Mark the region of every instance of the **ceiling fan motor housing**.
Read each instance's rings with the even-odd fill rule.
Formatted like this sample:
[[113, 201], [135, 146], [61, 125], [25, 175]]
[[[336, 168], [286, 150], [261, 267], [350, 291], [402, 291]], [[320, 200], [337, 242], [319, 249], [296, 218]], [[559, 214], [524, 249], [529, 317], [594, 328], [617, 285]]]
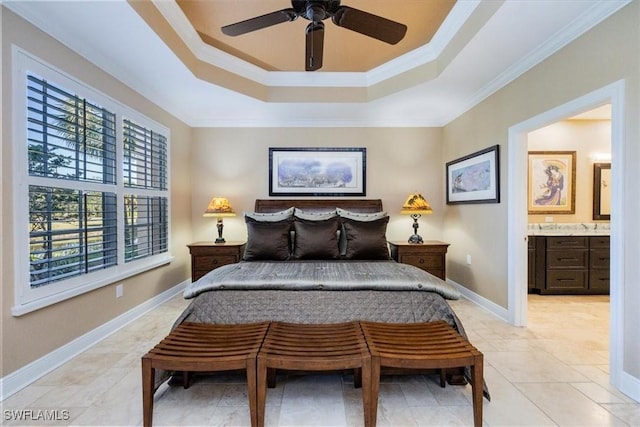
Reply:
[[292, 0], [292, 7], [298, 15], [313, 22], [319, 22], [332, 16], [340, 6], [341, 0]]

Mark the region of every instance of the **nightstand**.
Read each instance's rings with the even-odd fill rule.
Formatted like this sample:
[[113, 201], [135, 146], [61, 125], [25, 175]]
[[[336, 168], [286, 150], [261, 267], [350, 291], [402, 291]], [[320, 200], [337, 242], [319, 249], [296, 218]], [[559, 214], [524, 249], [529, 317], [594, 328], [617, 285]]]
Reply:
[[191, 260], [192, 282], [197, 280], [210, 271], [221, 266], [238, 262], [242, 259], [245, 243], [243, 242], [235, 242], [231, 241], [224, 243], [204, 242], [196, 242], [188, 245], [191, 256]]
[[398, 262], [412, 265], [422, 269], [443, 280], [446, 280], [446, 254], [449, 244], [439, 241], [426, 241], [422, 244], [411, 244], [406, 242], [390, 241], [389, 243], [392, 258]]

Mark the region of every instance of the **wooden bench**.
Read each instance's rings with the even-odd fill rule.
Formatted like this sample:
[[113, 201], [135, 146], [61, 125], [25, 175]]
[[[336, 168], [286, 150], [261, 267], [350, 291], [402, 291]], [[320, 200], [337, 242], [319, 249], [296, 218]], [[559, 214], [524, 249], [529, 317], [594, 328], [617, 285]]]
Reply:
[[165, 338], [142, 358], [143, 418], [143, 426], [152, 426], [155, 369], [184, 372], [185, 388], [188, 387], [189, 372], [209, 372], [245, 369], [247, 374], [248, 394], [252, 427], [258, 425], [256, 406], [257, 389], [256, 376], [256, 358], [268, 328], [269, 322], [234, 325], [189, 323], [185, 322], [177, 327]]
[[358, 322], [354, 322], [335, 324], [294, 324], [278, 322], [272, 322], [257, 358], [257, 403], [258, 423], [259, 427], [264, 425], [265, 404], [268, 381], [268, 371], [273, 372], [277, 369], [301, 371], [328, 371], [354, 369], [354, 380], [356, 384], [361, 374], [362, 389], [365, 420], [365, 426], [369, 427], [367, 415], [371, 410], [370, 378], [371, 374], [370, 355], [362, 331]]
[[453, 328], [444, 321], [424, 323], [404, 323], [400, 324], [368, 322], [360, 322], [371, 356], [371, 386], [370, 411], [365, 413], [365, 417], [369, 417], [368, 425], [375, 427], [377, 419], [377, 410], [381, 367], [386, 367], [408, 369], [440, 369], [441, 374], [440, 383], [444, 388], [444, 374], [447, 368], [471, 366], [474, 423], [476, 427], [482, 427], [483, 369], [483, 355]]

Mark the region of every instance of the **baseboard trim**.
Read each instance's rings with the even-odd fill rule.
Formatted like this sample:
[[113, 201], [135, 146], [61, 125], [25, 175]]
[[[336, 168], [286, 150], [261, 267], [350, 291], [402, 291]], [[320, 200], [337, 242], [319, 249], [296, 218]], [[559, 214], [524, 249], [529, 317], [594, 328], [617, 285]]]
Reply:
[[182, 292], [191, 280], [187, 280], [167, 290], [87, 333], [4, 377], [0, 378], [0, 402], [24, 388], [60, 366], [97, 343], [116, 332], [128, 324]]
[[621, 375], [621, 383], [619, 389], [621, 391], [636, 402], [640, 402], [640, 380], [637, 378], [623, 371]]
[[492, 313], [492, 314], [508, 323], [508, 310], [470, 290], [464, 286], [448, 278], [445, 280], [452, 285], [456, 287], [463, 297], [473, 302], [477, 305]]

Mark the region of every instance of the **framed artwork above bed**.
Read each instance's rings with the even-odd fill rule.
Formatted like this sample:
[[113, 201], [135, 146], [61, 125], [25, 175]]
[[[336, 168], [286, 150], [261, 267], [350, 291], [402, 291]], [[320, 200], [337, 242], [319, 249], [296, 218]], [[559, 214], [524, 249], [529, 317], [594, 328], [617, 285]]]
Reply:
[[366, 196], [366, 148], [285, 148], [271, 147], [269, 151], [269, 196]]

